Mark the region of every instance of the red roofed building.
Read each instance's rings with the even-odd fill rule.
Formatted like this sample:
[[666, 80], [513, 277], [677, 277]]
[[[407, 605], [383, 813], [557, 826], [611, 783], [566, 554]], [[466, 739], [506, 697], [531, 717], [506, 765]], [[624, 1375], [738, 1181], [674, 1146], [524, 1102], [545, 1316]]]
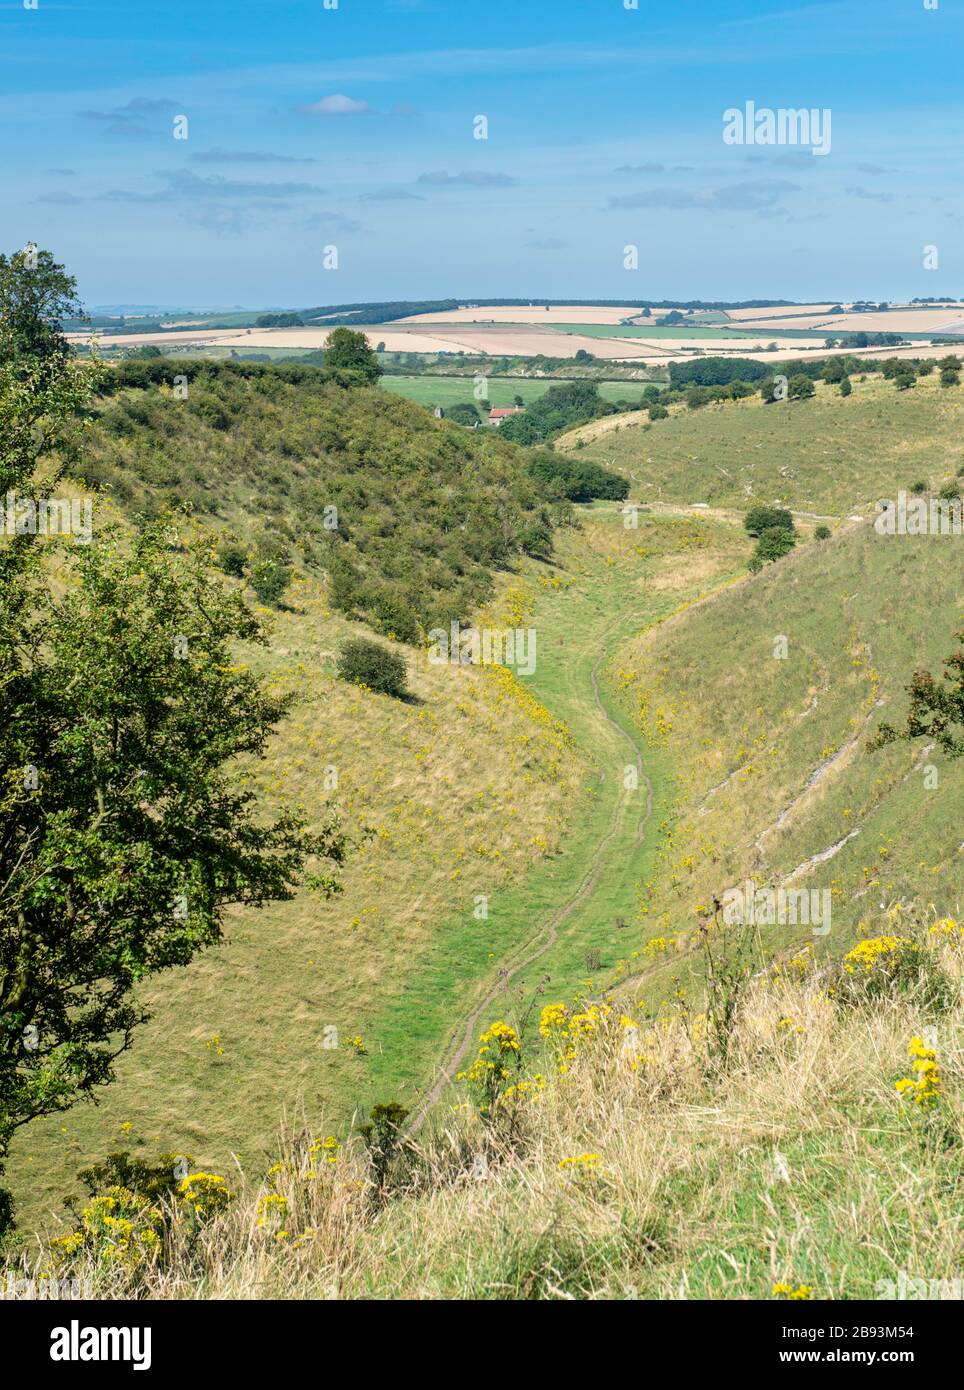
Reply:
[[488, 419], [490, 423], [498, 426], [504, 418], [521, 412], [524, 407], [513, 406], [502, 408], [493, 408], [489, 413]]

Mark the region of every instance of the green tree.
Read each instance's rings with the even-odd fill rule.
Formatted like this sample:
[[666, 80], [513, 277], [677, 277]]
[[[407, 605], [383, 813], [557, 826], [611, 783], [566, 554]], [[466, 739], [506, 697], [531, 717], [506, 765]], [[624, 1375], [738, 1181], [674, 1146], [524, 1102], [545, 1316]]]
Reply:
[[[233, 663], [235, 641], [264, 642], [264, 631], [238, 594], [228, 594], [210, 572], [213, 551], [178, 547], [154, 527], [135, 535], [99, 534], [90, 545], [25, 533], [0, 542], [0, 997], [0, 1176], [13, 1134], [36, 1118], [63, 1110], [111, 1079], [113, 1063], [147, 1015], [130, 997], [136, 984], [162, 969], [185, 964], [220, 935], [226, 906], [290, 897], [310, 859], [320, 861], [309, 881], [327, 894], [346, 845], [332, 814], [310, 825], [294, 809], [266, 817], [251, 792], [239, 789], [231, 770], [238, 756], [260, 757], [289, 700], [264, 693], [255, 679]], [[65, 469], [62, 446], [87, 403], [96, 370], [53, 348], [43, 359], [21, 352], [22, 344], [51, 348], [47, 316], [32, 326], [22, 314], [3, 336], [0, 366], [0, 491], [34, 495]], [[0, 1190], [0, 1228], [10, 1221], [10, 1198]], [[38, 300], [37, 313], [49, 314], [50, 297]]]
[[761, 533], [749, 565], [751, 571], [756, 572], [765, 564], [779, 559], [793, 549], [796, 543], [796, 535], [793, 530], [782, 527], [771, 527]]
[[788, 383], [788, 399], [797, 400], [807, 399], [814, 396], [815, 392], [814, 384], [810, 377], [801, 373], [793, 376]]
[[82, 308], [77, 297], [76, 282], [54, 258], [50, 252], [31, 246], [8, 256], [0, 253], [0, 356], [4, 361], [29, 360], [35, 365], [66, 356], [69, 348], [61, 331], [61, 320], [82, 315]]
[[382, 370], [375, 352], [370, 349], [364, 333], [340, 326], [332, 331], [326, 343], [324, 363], [326, 367], [360, 372], [367, 381], [374, 382], [380, 377]]
[[839, 393], [842, 397], [846, 397], [852, 394], [852, 384], [849, 376], [845, 375], [840, 379]]
[[[29, 562], [0, 597], [0, 723], [5, 731], [0, 768], [0, 1111], [0, 1162], [15, 1130], [37, 1117], [64, 1109], [111, 1078], [113, 1059], [131, 1045], [133, 1029], [148, 1016], [129, 996], [136, 983], [161, 969], [187, 964], [199, 950], [219, 939], [226, 905], [290, 898], [309, 856], [340, 863], [344, 844], [330, 813], [312, 826], [290, 809], [266, 820], [251, 792], [238, 789], [228, 769], [238, 756], [261, 756], [289, 701], [263, 693], [256, 680], [234, 664], [234, 641], [265, 642], [259, 623], [238, 595], [226, 594], [209, 572], [206, 553], [173, 560], [160, 535], [148, 530], [128, 543], [116, 537], [66, 551], [58, 588], [50, 584], [36, 544]], [[335, 887], [328, 870], [312, 880], [326, 893]]]
[[[900, 732], [887, 723], [881, 725], [875, 738], [867, 746], [873, 750], [898, 740], [911, 741], [920, 738], [934, 740], [952, 759], [964, 755], [964, 647], [946, 658], [942, 680], [926, 671], [915, 671], [907, 690], [911, 700], [905, 729]], [[957, 640], [964, 643], [964, 629], [955, 634]]]
[[405, 698], [408, 694], [406, 665], [404, 659], [375, 642], [362, 638], [346, 640], [341, 650], [338, 663], [338, 672], [343, 679], [354, 684], [362, 684], [375, 691], [399, 698]]
[[747, 512], [744, 518], [744, 527], [751, 536], [758, 537], [765, 531], [772, 528], [781, 528], [792, 532], [794, 528], [792, 513], [787, 509], [758, 506]]

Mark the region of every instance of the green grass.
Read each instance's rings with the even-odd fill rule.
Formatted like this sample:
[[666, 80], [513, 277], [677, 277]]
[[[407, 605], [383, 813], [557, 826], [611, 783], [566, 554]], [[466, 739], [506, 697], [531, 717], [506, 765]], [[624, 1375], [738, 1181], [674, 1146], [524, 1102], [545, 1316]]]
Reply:
[[[585, 445], [585, 457], [622, 472], [633, 483], [633, 497], [642, 502], [660, 500], [745, 509], [756, 502], [786, 504], [800, 510], [843, 517], [853, 508], [873, 510], [873, 503], [919, 481], [935, 484], [957, 473], [964, 462], [964, 388], [940, 389], [936, 372], [899, 394], [892, 383], [879, 378], [853, 382], [853, 395], [843, 399], [835, 388], [819, 385], [814, 399], [764, 406], [759, 396], [691, 411], [681, 410], [658, 422], [620, 422]], [[556, 445], [567, 449], [578, 437], [576, 433]]]
[[[331, 1125], [345, 1126], [355, 1110], [394, 1096], [411, 1105], [444, 1056], [446, 1041], [500, 966], [583, 881], [601, 841], [615, 824], [596, 894], [560, 928], [560, 944], [517, 982], [526, 989], [547, 969], [560, 988], [575, 990], [584, 976], [586, 950], [597, 947], [603, 967], [613, 967], [627, 935], [614, 921], [630, 915], [651, 844], [634, 846], [641, 801], [620, 806], [622, 771], [632, 752], [600, 718], [592, 697], [588, 671], [608, 644], [674, 607], [744, 560], [750, 546], [733, 526], [643, 517], [638, 531], [626, 530], [616, 508], [586, 509], [585, 529], [561, 538], [558, 566], [529, 563], [523, 576], [505, 578], [491, 618], [507, 625], [522, 595], [536, 606], [523, 622], [538, 629], [538, 661], [530, 692], [572, 727], [576, 745], [570, 750], [485, 672], [411, 662], [413, 686], [423, 703], [409, 706], [344, 686], [333, 675], [334, 653], [353, 626], [329, 612], [316, 584], [308, 578], [292, 594], [291, 610], [279, 615], [273, 653], [249, 655], [252, 666], [302, 696], [256, 780], [264, 796], [308, 803], [320, 795], [326, 767], [339, 768], [338, 800], [353, 831], [371, 830], [345, 868], [345, 894], [326, 904], [311, 897], [233, 916], [227, 942], [189, 967], [154, 980], [147, 995], [155, 1017], [118, 1065], [118, 1080], [101, 1093], [100, 1102], [35, 1124], [17, 1141], [8, 1172], [26, 1224], [56, 1209], [75, 1172], [116, 1147], [184, 1150], [206, 1167], [224, 1171], [234, 1153], [250, 1165], [270, 1146], [280, 1113], [304, 1103]], [[676, 588], [651, 590], [679, 550], [696, 570]], [[325, 1029], [333, 1024], [343, 1037], [361, 1033], [370, 1055], [325, 1047]], [[476, 894], [490, 896], [488, 921], [473, 916]], [[208, 1043], [218, 1036], [223, 1057]]]
[[[763, 933], [775, 953], [806, 943], [839, 956], [856, 936], [896, 929], [932, 905], [939, 915], [959, 916], [964, 899], [960, 873], [960, 808], [964, 801], [964, 760], [950, 760], [937, 749], [924, 756], [926, 739], [869, 752], [866, 745], [884, 719], [902, 728], [907, 708], [906, 686], [916, 669], [940, 672], [962, 618], [954, 537], [879, 537], [870, 524], [857, 522], [826, 542], [810, 541], [754, 578], [663, 628], [658, 627], [627, 644], [617, 657], [627, 710], [673, 769], [676, 796], [672, 818], [664, 827], [656, 870], [640, 899], [637, 920], [646, 935], [692, 942], [698, 915], [728, 888], [754, 876], [762, 883], [831, 892], [831, 934], [815, 938], [806, 926], [774, 926]], [[647, 988], [647, 998], [655, 1001], [673, 975], [689, 976], [688, 960], [674, 953]], [[776, 637], [787, 637], [788, 657], [774, 658]], [[924, 767], [936, 769], [937, 786], [929, 786]]]

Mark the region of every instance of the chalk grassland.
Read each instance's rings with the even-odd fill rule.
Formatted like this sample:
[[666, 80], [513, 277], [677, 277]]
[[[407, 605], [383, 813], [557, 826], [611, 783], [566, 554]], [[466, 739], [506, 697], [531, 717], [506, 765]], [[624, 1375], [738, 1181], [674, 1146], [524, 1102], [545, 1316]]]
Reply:
[[812, 400], [764, 406], [759, 396], [691, 411], [682, 408], [666, 419], [651, 424], [638, 417], [612, 421], [612, 428], [594, 430], [592, 425], [565, 435], [557, 445], [566, 450], [586, 438], [585, 456], [625, 473], [639, 501], [657, 500], [745, 508], [755, 502], [788, 504], [799, 510], [842, 517], [855, 508], [871, 512], [875, 502], [919, 481], [936, 484], [956, 474], [963, 463], [964, 393], [960, 388], [942, 389], [936, 372], [919, 380], [912, 390], [898, 393], [892, 382], [877, 378], [854, 382], [852, 396], [842, 399], [837, 388], [819, 384]]
[[697, 915], [727, 888], [753, 877], [758, 883], [831, 892], [832, 932], [815, 939], [806, 925], [768, 928], [766, 936], [775, 952], [806, 944], [839, 955], [854, 938], [885, 919], [899, 936], [914, 910], [956, 916], [964, 906], [960, 819], [964, 798], [964, 766], [923, 740], [870, 753], [865, 747], [883, 719], [903, 727], [907, 706], [905, 687], [917, 668], [940, 672], [962, 622], [961, 585], [964, 569], [955, 538], [881, 538], [869, 523], [851, 523], [829, 541], [810, 543], [755, 578], [669, 625], [653, 628], [618, 654], [616, 676], [638, 725], [673, 766], [678, 798], [672, 820], [665, 826], [658, 869], [639, 900], [651, 937], [671, 942], [652, 992], [681, 970], [676, 953], [692, 943]]

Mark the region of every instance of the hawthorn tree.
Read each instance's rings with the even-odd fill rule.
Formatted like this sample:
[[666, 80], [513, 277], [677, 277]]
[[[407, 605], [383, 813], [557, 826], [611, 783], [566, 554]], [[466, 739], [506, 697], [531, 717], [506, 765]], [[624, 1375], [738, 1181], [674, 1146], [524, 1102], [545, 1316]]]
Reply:
[[[267, 810], [237, 779], [237, 759], [259, 759], [290, 702], [266, 692], [235, 658], [236, 642], [265, 643], [265, 631], [238, 591], [228, 591], [214, 574], [214, 550], [182, 546], [162, 525], [136, 532], [99, 533], [89, 545], [54, 536], [0, 534], [0, 1176], [12, 1136], [34, 1118], [65, 1110], [111, 1078], [114, 1059], [131, 1045], [133, 1030], [148, 1017], [131, 993], [139, 982], [163, 969], [185, 964], [221, 936], [226, 906], [290, 898], [301, 881], [325, 895], [334, 892], [346, 845], [334, 813], [326, 809], [310, 820], [296, 809]], [[9, 335], [0, 276], [0, 492], [36, 493], [50, 481], [50, 453], [88, 402], [89, 372], [65, 353], [51, 350], [43, 360], [19, 350], [30, 334]], [[0, 1232], [11, 1220], [10, 1198], [0, 1188]]]
[[[905, 730], [899, 731], [887, 723], [882, 724], [868, 747], [873, 750], [899, 740], [912, 740], [924, 737], [934, 740], [952, 759], [964, 755], [964, 646], [946, 657], [943, 680], [926, 671], [915, 671], [907, 688], [910, 703]], [[964, 643], [964, 630], [955, 634], [957, 640]]]

